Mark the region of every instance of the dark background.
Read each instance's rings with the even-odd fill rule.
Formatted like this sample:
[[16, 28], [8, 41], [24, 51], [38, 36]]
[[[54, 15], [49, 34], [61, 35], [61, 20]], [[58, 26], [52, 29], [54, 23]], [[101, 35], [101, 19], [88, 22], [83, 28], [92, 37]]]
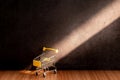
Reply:
[[[27, 67], [32, 61], [32, 59], [40, 53], [43, 46], [47, 46], [50, 47], [54, 44], [66, 37], [71, 31], [77, 28], [77, 27], [70, 25], [80, 25], [84, 23], [102, 9], [106, 6], [113, 2], [115, 0], [0, 0], [0, 53], [0, 69], [23, 69]], [[64, 58], [59, 61], [56, 65], [57, 65], [58, 69], [120, 69], [120, 18], [117, 19], [117, 20], [112, 23], [103, 30], [95, 35], [83, 44], [78, 47], [68, 55]]]

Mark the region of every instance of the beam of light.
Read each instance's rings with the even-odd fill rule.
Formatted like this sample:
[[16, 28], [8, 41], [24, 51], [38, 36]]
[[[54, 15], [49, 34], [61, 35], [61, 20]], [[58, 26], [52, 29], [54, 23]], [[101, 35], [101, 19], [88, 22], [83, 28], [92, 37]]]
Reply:
[[115, 20], [120, 17], [120, 0], [115, 0], [115, 1], [108, 5], [100, 11], [90, 19], [86, 22], [83, 24], [79, 26], [74, 30], [67, 36], [62, 40], [54, 45], [52, 46], [59, 49], [59, 55], [58, 53], [57, 58], [56, 62], [57, 61], [64, 57], [76, 48], [82, 44], [90, 38], [99, 32], [107, 26], [109, 25]]

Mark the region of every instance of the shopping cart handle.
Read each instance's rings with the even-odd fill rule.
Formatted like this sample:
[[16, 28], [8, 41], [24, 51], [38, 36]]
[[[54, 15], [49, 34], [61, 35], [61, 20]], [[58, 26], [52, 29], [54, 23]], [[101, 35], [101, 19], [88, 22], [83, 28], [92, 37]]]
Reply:
[[53, 48], [49, 48], [43, 47], [43, 51], [49, 50], [54, 51], [57, 53], [58, 53], [58, 49]]

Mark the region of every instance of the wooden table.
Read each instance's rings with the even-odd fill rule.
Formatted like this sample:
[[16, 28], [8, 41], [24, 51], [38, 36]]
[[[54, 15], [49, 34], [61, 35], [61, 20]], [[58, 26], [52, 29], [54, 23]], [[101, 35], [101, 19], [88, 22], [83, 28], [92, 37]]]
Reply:
[[28, 71], [24, 70], [18, 71], [5, 71], [1, 70], [0, 73], [0, 80], [120, 80], [120, 71], [118, 70], [105, 70], [107, 71], [101, 70], [58, 70], [58, 73], [56, 74], [51, 73], [53, 72], [48, 72], [46, 78], [43, 78], [42, 74], [40, 72], [39, 76], [35, 76], [34, 71]]

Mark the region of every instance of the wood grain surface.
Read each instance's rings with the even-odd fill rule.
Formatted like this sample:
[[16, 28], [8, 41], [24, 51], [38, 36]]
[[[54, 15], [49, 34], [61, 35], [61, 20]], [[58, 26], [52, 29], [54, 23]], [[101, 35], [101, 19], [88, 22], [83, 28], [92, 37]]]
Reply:
[[106, 71], [96, 70], [98, 71], [94, 70], [58, 70], [58, 73], [56, 74], [51, 73], [53, 72], [48, 72], [46, 78], [43, 78], [42, 74], [40, 72], [39, 76], [35, 76], [34, 73], [34, 71], [28, 71], [22, 70], [24, 71], [0, 71], [0, 80], [120, 80], [120, 71], [115, 70], [111, 71]]

